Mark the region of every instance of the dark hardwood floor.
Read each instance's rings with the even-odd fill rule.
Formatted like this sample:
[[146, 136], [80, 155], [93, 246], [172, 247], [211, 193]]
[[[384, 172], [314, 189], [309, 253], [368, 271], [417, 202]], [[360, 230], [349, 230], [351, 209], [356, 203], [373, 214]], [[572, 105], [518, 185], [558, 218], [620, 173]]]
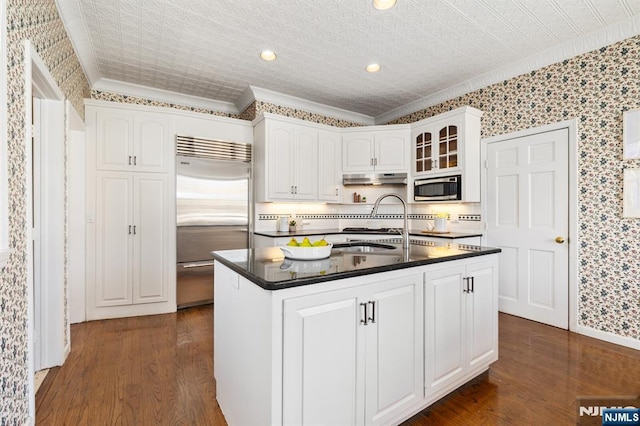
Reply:
[[[215, 385], [213, 378], [212, 306], [187, 309], [174, 314], [100, 321], [71, 325], [72, 350], [64, 366], [51, 370], [36, 396], [36, 420], [38, 425], [222, 425], [226, 423], [215, 398]], [[486, 373], [407, 421], [402, 425], [576, 425], [577, 398], [581, 396], [597, 396], [640, 395], [640, 352], [500, 313], [500, 360]]]

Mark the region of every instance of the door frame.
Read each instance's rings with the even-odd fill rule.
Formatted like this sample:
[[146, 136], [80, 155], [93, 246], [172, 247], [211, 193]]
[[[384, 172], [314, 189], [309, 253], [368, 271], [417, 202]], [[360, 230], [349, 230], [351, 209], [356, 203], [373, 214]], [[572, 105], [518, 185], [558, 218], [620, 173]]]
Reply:
[[[24, 43], [25, 77], [24, 95], [25, 99], [25, 142], [26, 196], [27, 278], [28, 361], [28, 379], [29, 415], [31, 419], [35, 419], [35, 385], [34, 381], [35, 367], [35, 308], [40, 311], [40, 345], [42, 364], [46, 366], [62, 365], [70, 349], [69, 340], [65, 346], [65, 336], [68, 336], [68, 324], [65, 324], [65, 230], [64, 226], [65, 210], [64, 166], [65, 144], [65, 105], [64, 96], [41, 58], [28, 39]], [[32, 225], [33, 221], [32, 188], [32, 118], [33, 96], [41, 97], [41, 129], [46, 127], [46, 131], [40, 131], [41, 201], [41, 227], [40, 232], [42, 252], [41, 265], [34, 265], [33, 240]], [[40, 267], [42, 276], [47, 276], [47, 286], [40, 286], [38, 293], [34, 287], [34, 267]], [[41, 303], [34, 301], [34, 295], [39, 293]]]
[[[568, 224], [568, 237], [567, 241], [569, 260], [568, 271], [569, 331], [578, 332], [578, 284], [579, 280], [578, 257], [579, 244], [578, 227], [578, 130], [577, 118], [546, 125], [482, 139], [481, 150], [481, 159], [483, 167], [481, 167], [481, 188], [486, 197], [488, 189], [487, 172], [487, 160], [488, 144], [496, 143], [516, 138], [563, 129], [568, 130]], [[486, 232], [487, 207], [486, 198], [482, 205], [482, 214], [485, 219], [484, 228]]]

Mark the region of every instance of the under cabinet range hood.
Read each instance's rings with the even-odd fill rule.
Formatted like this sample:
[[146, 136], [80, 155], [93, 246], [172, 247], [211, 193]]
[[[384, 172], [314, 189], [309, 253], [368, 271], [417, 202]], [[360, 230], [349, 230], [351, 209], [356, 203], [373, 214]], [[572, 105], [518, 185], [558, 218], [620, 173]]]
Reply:
[[373, 185], [380, 186], [387, 185], [385, 186], [394, 185], [407, 185], [407, 173], [363, 173], [359, 174], [343, 174], [343, 185]]

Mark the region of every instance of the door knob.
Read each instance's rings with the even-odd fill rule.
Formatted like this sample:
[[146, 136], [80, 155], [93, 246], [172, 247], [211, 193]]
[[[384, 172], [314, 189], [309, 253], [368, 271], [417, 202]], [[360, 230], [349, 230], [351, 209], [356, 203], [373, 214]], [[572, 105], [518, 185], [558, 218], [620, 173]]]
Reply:
[[555, 242], [559, 244], [561, 244], [565, 242], [565, 239], [563, 237], [559, 236], [555, 238]]

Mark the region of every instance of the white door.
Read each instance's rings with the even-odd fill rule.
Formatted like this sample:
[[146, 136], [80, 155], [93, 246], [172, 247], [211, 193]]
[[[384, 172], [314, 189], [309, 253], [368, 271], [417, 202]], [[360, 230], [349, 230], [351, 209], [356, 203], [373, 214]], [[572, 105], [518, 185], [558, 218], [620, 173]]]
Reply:
[[381, 282], [372, 286], [371, 293], [365, 295], [363, 302], [368, 303], [369, 324], [360, 329], [366, 332], [365, 414], [365, 425], [376, 425], [389, 424], [390, 420], [422, 399], [423, 391], [423, 347], [422, 304], [423, 290], [422, 275], [418, 274]]
[[473, 368], [480, 364], [484, 364], [497, 357], [498, 339], [498, 311], [496, 294], [497, 290], [496, 282], [497, 276], [496, 265], [492, 262], [483, 261], [479, 263], [473, 263], [467, 266], [466, 277], [471, 278], [470, 291], [465, 293], [467, 320], [467, 335], [466, 339], [468, 359], [467, 363], [469, 367]]
[[295, 141], [294, 160], [292, 165], [294, 172], [294, 198], [298, 200], [315, 200], [317, 197], [317, 166], [318, 162], [317, 153], [317, 145], [318, 133], [315, 129], [302, 126], [297, 126], [294, 132], [295, 136]]
[[566, 128], [488, 143], [487, 150], [487, 245], [500, 247], [499, 304], [500, 311], [562, 328], [567, 329], [569, 312], [568, 239], [569, 192], [568, 155], [569, 131]]
[[466, 327], [465, 294], [462, 290], [463, 280], [466, 270], [464, 266], [454, 266], [425, 273], [425, 353], [424, 357], [425, 367], [425, 388], [427, 396], [439, 391], [463, 375], [465, 371], [466, 345], [465, 327]]
[[267, 164], [269, 169], [268, 186], [268, 197], [272, 199], [291, 200], [293, 196], [293, 172], [292, 168], [294, 160], [294, 141], [293, 126], [288, 124], [273, 123], [269, 123], [268, 138], [268, 159]]
[[98, 110], [96, 120], [96, 130], [97, 170], [117, 170], [126, 171], [131, 170], [133, 162], [132, 154], [133, 136], [133, 114], [129, 112]]
[[343, 143], [343, 171], [347, 172], [362, 171], [369, 171], [373, 170], [373, 132], [369, 132], [365, 134], [348, 134], [343, 136], [342, 145]]
[[136, 113], [134, 120], [134, 130], [133, 161], [135, 171], [156, 172], [164, 172], [168, 171], [169, 158], [168, 154], [173, 148], [170, 143], [169, 138], [169, 125], [168, 120], [158, 117], [159, 114], [152, 114]]
[[170, 227], [166, 207], [169, 203], [167, 196], [168, 177], [163, 174], [153, 174], [142, 173], [135, 174], [133, 182], [134, 203], [133, 222], [133, 304], [156, 302], [163, 302], [167, 300], [168, 286], [167, 266], [168, 262], [167, 256], [168, 234]]
[[376, 171], [387, 171], [402, 170], [406, 168], [406, 147], [408, 143], [408, 132], [406, 137], [401, 133], [395, 131], [391, 133], [384, 133], [376, 134], [374, 142], [375, 148], [375, 156], [374, 163]]
[[340, 197], [339, 190], [341, 186], [341, 177], [342, 171], [341, 164], [341, 149], [340, 136], [338, 133], [320, 130], [318, 140], [318, 200], [334, 202], [338, 202]]
[[355, 425], [361, 417], [362, 401], [356, 400], [356, 396], [363, 393], [357, 388], [362, 381], [363, 371], [361, 362], [364, 346], [361, 342], [363, 336], [359, 331], [360, 308], [357, 297], [357, 289], [345, 290], [285, 300], [284, 304], [283, 371], [283, 425]]
[[121, 172], [97, 172], [97, 181], [96, 240], [96, 280], [95, 307], [101, 307], [127, 305], [132, 304], [132, 277], [131, 270], [132, 254], [133, 222], [131, 202], [133, 187], [133, 178], [131, 173]]

